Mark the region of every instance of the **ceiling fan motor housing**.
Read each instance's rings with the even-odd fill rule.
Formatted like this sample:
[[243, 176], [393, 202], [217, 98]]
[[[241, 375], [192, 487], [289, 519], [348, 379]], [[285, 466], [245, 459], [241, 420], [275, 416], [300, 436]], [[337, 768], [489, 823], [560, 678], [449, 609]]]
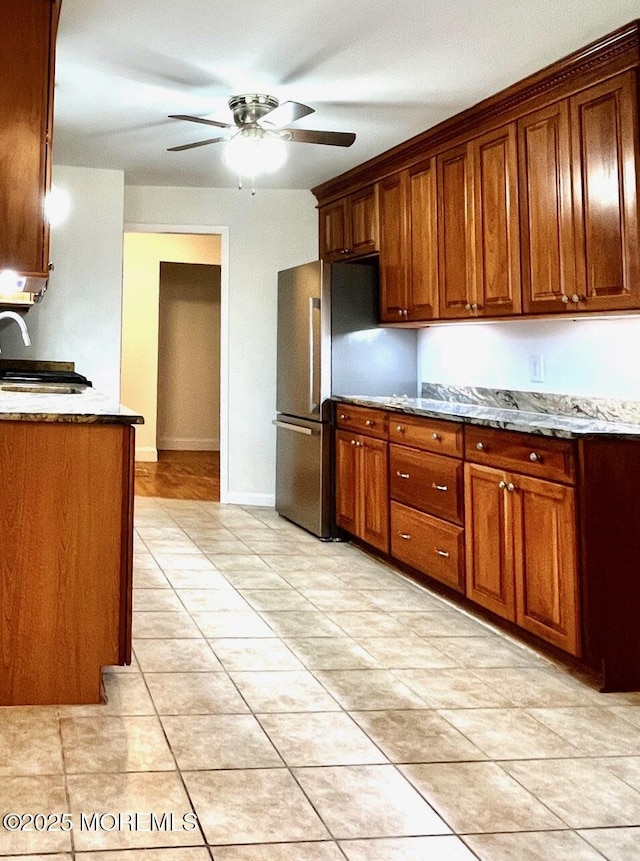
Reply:
[[248, 124], [256, 124], [260, 119], [278, 106], [279, 102], [277, 98], [263, 94], [245, 94], [233, 96], [229, 99], [228, 104], [233, 114], [235, 124], [240, 128]]

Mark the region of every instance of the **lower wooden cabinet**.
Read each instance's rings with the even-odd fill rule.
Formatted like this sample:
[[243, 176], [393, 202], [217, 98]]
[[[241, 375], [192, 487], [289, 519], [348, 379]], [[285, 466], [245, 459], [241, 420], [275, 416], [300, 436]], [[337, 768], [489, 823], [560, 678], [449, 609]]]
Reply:
[[574, 488], [561, 484], [479, 465], [466, 463], [465, 470], [467, 582], [466, 593], [470, 599], [569, 653], [580, 655], [575, 493]]
[[387, 553], [389, 546], [388, 445], [386, 441], [337, 429], [335, 438], [336, 486], [336, 524], [378, 550]]
[[399, 503], [391, 501], [391, 556], [428, 575], [460, 592], [464, 592], [464, 539], [462, 527], [450, 523]]

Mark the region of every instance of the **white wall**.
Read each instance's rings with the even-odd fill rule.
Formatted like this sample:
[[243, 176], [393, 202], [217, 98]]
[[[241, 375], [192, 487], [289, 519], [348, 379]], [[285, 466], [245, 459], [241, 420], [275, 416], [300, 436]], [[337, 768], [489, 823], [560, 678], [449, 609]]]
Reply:
[[150, 187], [126, 187], [125, 192], [125, 220], [126, 224], [224, 226], [229, 230], [228, 348], [229, 352], [228, 387], [228, 502], [272, 504], [274, 497], [275, 469], [275, 433], [271, 422], [275, 415], [277, 271], [317, 258], [317, 215], [314, 196], [307, 190], [258, 190], [254, 197], [247, 190]]
[[181, 450], [218, 451], [220, 447], [220, 327], [221, 271], [220, 266], [201, 264], [161, 263], [159, 301], [157, 447], [161, 450]]
[[24, 348], [15, 324], [6, 325], [1, 334], [2, 357], [75, 362], [76, 370], [89, 378], [97, 389], [117, 400], [120, 392], [121, 295], [122, 283], [122, 248], [124, 175], [122, 171], [81, 168], [55, 165], [53, 173], [54, 182], [69, 193], [71, 208], [67, 221], [51, 231], [50, 258], [56, 266], [49, 279], [49, 288], [41, 303], [30, 309], [25, 318], [32, 342], [31, 348]]
[[[481, 387], [563, 393], [586, 396], [640, 400], [640, 316], [594, 319], [533, 320], [485, 323], [460, 323], [434, 326], [419, 332], [419, 381]], [[530, 377], [530, 356], [543, 356], [545, 382], [531, 382]]]

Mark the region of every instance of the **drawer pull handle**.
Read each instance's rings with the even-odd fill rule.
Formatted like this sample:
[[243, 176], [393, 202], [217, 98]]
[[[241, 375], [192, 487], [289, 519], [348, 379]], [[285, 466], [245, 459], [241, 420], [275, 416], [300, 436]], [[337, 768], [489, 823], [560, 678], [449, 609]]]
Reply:
[[531, 452], [529, 456], [529, 460], [533, 462], [542, 462], [542, 457], [535, 452]]
[[396, 427], [396, 432], [400, 433], [403, 432], [404, 428], [402, 427], [404, 426], [398, 425]]
[[368, 419], [365, 421], [365, 425], [368, 427], [372, 427], [375, 423], [374, 421]]
[[484, 443], [480, 442], [479, 441], [476, 445], [476, 449], [479, 451], [486, 451]]
[[433, 441], [437, 441], [440, 439], [440, 435], [436, 432], [433, 432], [431, 436], [431, 438]]
[[399, 533], [400, 537], [404, 540], [409, 540], [411, 539], [411, 535], [407, 533]]
[[436, 551], [438, 555], [442, 557], [449, 558], [450, 555], [449, 552], [439, 549]]
[[432, 488], [438, 491], [440, 491], [444, 492], [448, 491], [448, 486], [446, 485], [439, 485], [435, 483], [432, 483]]
[[399, 478], [405, 479], [409, 479], [410, 478], [410, 474], [397, 471], [396, 474]]

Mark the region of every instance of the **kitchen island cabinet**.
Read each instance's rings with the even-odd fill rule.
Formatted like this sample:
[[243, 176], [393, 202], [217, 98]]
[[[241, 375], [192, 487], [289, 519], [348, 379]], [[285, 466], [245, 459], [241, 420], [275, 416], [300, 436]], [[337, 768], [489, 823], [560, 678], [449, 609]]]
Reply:
[[101, 667], [131, 662], [131, 629], [134, 437], [133, 427], [141, 418], [122, 409], [105, 405], [91, 390], [81, 395], [0, 393], [0, 538], [0, 706], [101, 702]]

